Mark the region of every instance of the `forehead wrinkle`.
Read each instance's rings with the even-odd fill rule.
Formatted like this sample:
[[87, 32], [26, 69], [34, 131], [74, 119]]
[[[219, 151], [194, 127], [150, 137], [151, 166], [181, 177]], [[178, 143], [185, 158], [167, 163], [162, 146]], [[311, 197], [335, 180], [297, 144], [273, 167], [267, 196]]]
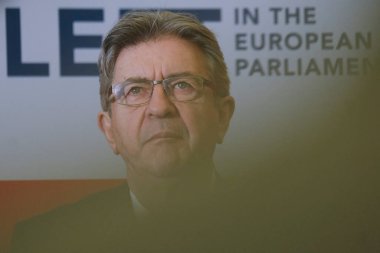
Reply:
[[[119, 63], [130, 65], [128, 68], [120, 69], [119, 70], [124, 72], [121, 79], [124, 81], [131, 78], [155, 80], [161, 80], [173, 76], [179, 75], [182, 73], [186, 74], [199, 75], [209, 80], [210, 76], [209, 66], [207, 59], [203, 53], [199, 52], [199, 48], [192, 44], [177, 38], [166, 37], [158, 40], [143, 42], [133, 46], [122, 49], [130, 52], [125, 52], [128, 56], [129, 59], [125, 59], [124, 62], [118, 57]], [[168, 56], [164, 55], [160, 44], [168, 39], [172, 39], [177, 40], [177, 45], [183, 48], [184, 46], [195, 50], [193, 55], [189, 55], [185, 53], [175, 58], [178, 59], [184, 57], [190, 61], [198, 62], [193, 66], [183, 65], [167, 60], [172, 57], [170, 52], [175, 53], [170, 49]], [[148, 50], [150, 55], [151, 53], [155, 57], [147, 57]], [[168, 49], [169, 44], [165, 44], [163, 48]], [[133, 64], [135, 58], [138, 63]], [[179, 48], [173, 49], [176, 50]], [[199, 68], [200, 66], [204, 67]]]

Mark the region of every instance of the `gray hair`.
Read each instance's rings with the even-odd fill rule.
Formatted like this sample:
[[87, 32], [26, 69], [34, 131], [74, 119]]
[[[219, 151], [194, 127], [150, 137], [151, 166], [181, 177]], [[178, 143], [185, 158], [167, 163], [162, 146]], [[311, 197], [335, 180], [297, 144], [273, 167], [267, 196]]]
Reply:
[[205, 55], [209, 63], [212, 80], [216, 86], [215, 91], [217, 95], [223, 97], [229, 95], [229, 85], [230, 83], [224, 58], [214, 34], [195, 17], [189, 14], [168, 12], [168, 11], [140, 11], [136, 12], [131, 12], [123, 16], [109, 32], [103, 42], [98, 62], [101, 104], [104, 111], [110, 111], [110, 106], [111, 102], [109, 99], [116, 60], [122, 49], [164, 36], [171, 35], [185, 40], [198, 46]]

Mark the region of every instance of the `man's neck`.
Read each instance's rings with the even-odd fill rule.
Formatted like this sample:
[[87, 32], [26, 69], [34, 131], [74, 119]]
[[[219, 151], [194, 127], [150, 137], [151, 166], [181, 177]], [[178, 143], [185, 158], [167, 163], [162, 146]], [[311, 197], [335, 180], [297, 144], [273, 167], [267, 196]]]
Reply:
[[213, 190], [215, 178], [215, 169], [213, 163], [210, 162], [206, 164], [198, 165], [197, 168], [186, 168], [190, 173], [183, 173], [182, 175], [175, 177], [159, 177], [149, 174], [132, 173], [136, 170], [128, 170], [128, 183], [131, 191], [142, 206], [150, 212], [155, 213], [164, 213], [193, 206], [211, 194]]

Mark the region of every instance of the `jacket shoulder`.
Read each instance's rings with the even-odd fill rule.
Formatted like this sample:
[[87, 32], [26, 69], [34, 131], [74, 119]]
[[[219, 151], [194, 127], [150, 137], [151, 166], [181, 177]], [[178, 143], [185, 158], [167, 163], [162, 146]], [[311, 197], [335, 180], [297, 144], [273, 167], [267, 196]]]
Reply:
[[104, 245], [114, 244], [120, 233], [125, 234], [130, 222], [133, 222], [133, 214], [129, 197], [129, 190], [127, 185], [123, 185], [103, 192], [93, 194], [75, 203], [63, 206], [55, 209], [49, 212], [32, 218], [17, 224], [15, 232], [12, 241], [12, 252], [28, 253], [29, 252], [95, 252], [99, 251], [98, 245]]

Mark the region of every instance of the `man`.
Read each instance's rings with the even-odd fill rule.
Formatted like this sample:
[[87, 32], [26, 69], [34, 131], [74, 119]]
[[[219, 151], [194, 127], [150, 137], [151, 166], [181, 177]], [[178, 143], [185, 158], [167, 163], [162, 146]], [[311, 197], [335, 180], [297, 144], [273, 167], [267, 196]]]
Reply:
[[[181, 227], [176, 222], [183, 221], [184, 213], [198, 210], [210, 201], [218, 181], [213, 161], [213, 155], [216, 144], [222, 142], [234, 110], [234, 100], [229, 94], [229, 80], [222, 53], [213, 33], [192, 16], [167, 12], [132, 12], [123, 17], [112, 29], [104, 40], [99, 60], [100, 90], [102, 109], [98, 116], [98, 124], [113, 152], [122, 157], [125, 162], [127, 171], [127, 185], [89, 197], [76, 204], [60, 208], [40, 217], [35, 218], [18, 227], [13, 242], [13, 252], [123, 252], [127, 249], [140, 252], [144, 249], [151, 251], [145, 239], [156, 240], [153, 249], [167, 251], [177, 242], [196, 234], [199, 226], [189, 226], [191, 222], [186, 222], [187, 227]], [[170, 217], [158, 226], [142, 226], [146, 220], [152, 221], [157, 217]], [[194, 245], [194, 240], [189, 240], [187, 245]], [[181, 219], [171, 219], [178, 214]]]
[[98, 117], [99, 126], [115, 154], [120, 154], [127, 166], [127, 179], [132, 196], [147, 210], [159, 210], [183, 200], [209, 192], [215, 177], [215, 171], [212, 158], [216, 143], [222, 142], [234, 109], [234, 100], [229, 94], [229, 82], [223, 57], [214, 35], [205, 27], [192, 17], [165, 12], [160, 13], [132, 13], [123, 18], [110, 32], [104, 42], [99, 62], [101, 90], [100, 89], [103, 110]]

